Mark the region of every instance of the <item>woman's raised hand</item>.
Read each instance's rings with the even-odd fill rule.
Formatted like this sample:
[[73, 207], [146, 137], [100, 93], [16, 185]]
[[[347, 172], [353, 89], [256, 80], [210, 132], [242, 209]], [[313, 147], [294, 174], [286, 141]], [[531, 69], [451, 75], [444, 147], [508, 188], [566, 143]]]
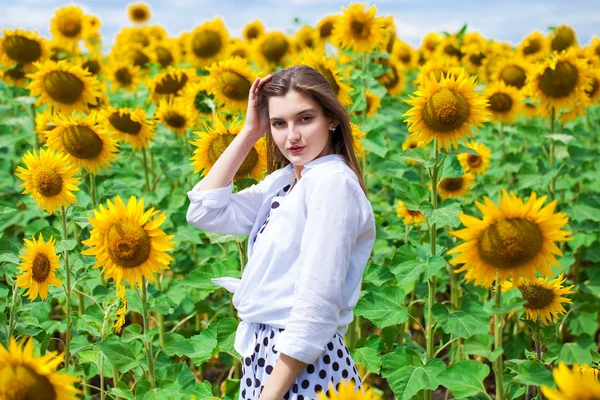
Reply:
[[259, 89], [271, 79], [272, 75], [268, 74], [265, 78], [256, 78], [250, 89], [249, 94], [248, 108], [246, 114], [245, 127], [253, 136], [255, 135], [257, 139], [261, 137], [270, 129], [269, 125], [268, 104], [266, 98], [261, 93]]

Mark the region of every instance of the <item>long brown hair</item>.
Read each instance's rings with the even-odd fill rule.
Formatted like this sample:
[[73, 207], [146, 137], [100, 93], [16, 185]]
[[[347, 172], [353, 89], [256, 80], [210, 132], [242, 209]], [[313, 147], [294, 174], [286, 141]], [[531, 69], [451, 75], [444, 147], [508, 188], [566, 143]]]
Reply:
[[[304, 65], [297, 65], [274, 73], [270, 81], [260, 88], [267, 102], [269, 97], [286, 95], [291, 90], [307, 95], [321, 107], [326, 118], [335, 120], [338, 124], [332, 133], [332, 146], [335, 153], [341, 156], [346, 163], [356, 174], [363, 192], [367, 195], [367, 190], [359, 164], [356, 159], [353, 148], [353, 139], [348, 111], [338, 100], [327, 79], [319, 71]], [[267, 166], [269, 174], [278, 169], [287, 166], [290, 162], [281, 152], [275, 143], [270, 133], [266, 136], [267, 154]]]

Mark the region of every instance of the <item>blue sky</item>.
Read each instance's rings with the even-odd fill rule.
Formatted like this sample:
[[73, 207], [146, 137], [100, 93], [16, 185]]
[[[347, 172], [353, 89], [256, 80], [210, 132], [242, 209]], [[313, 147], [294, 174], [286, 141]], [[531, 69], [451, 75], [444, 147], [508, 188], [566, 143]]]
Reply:
[[[600, 36], [600, 3], [596, 0], [573, 0], [569, 2], [556, 0], [538, 1], [484, 1], [466, 0], [454, 1], [432, 0], [425, 1], [407, 0], [382, 0], [368, 3], [377, 5], [380, 15], [393, 15], [396, 21], [398, 37], [417, 47], [426, 33], [433, 31], [457, 31], [465, 22], [471, 31], [477, 31], [487, 37], [516, 44], [526, 35], [536, 29], [546, 33], [549, 26], [565, 23], [575, 27], [580, 44], [589, 44], [593, 35]], [[297, 29], [293, 18], [298, 17], [301, 23], [314, 24], [325, 15], [339, 13], [349, 2], [326, 0], [256, 0], [252, 1], [218, 0], [178, 0], [160, 1], [147, 1], [153, 12], [151, 23], [162, 24], [172, 36], [190, 30], [207, 19], [222, 15], [232, 35], [240, 37], [243, 24], [257, 18], [261, 19], [269, 30], [280, 30], [290, 33]], [[0, 28], [10, 28], [36, 29], [44, 36], [49, 36], [48, 26], [55, 9], [70, 3], [54, 0], [0, 0]], [[81, 6], [85, 11], [101, 18], [103, 25], [101, 30], [105, 44], [110, 45], [116, 32], [123, 26], [130, 26], [126, 13], [128, 1], [108, 0], [98, 1], [84, 0], [73, 3]]]

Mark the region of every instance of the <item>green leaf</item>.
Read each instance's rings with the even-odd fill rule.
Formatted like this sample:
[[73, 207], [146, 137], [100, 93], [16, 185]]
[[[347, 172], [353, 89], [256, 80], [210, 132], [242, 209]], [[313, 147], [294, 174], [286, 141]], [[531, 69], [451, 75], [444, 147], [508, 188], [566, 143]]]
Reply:
[[432, 359], [427, 364], [423, 365], [419, 358], [416, 361], [417, 365], [412, 365], [408, 355], [405, 349], [400, 348], [390, 353], [386, 354], [382, 357], [383, 368], [382, 375], [387, 381], [397, 398], [401, 400], [413, 399], [416, 394], [424, 389], [435, 390], [440, 385], [437, 377], [446, 367], [443, 361], [439, 359]]
[[378, 131], [369, 131], [366, 135], [361, 141], [368, 152], [376, 154], [383, 159], [385, 157], [388, 151], [388, 146], [382, 133]]
[[515, 381], [524, 385], [536, 386], [540, 386], [544, 385], [554, 387], [554, 383], [551, 371], [546, 368], [545, 365], [538, 361], [528, 361], [530, 360], [517, 364], [516, 369], [516, 375], [514, 378]]
[[381, 359], [380, 355], [377, 350], [369, 347], [363, 347], [356, 349], [353, 353], [353, 358], [356, 362], [364, 367], [366, 371], [379, 375], [381, 367]]
[[124, 373], [134, 368], [140, 364], [139, 358], [142, 358], [142, 344], [138, 341], [132, 341], [126, 346], [112, 336], [102, 343], [98, 344], [99, 348], [112, 364], [116, 366], [120, 373]]
[[440, 384], [452, 391], [452, 398], [463, 398], [487, 392], [486, 391], [482, 381], [489, 375], [490, 371], [488, 366], [474, 360], [466, 360], [452, 365], [438, 374], [437, 378]]
[[354, 310], [355, 315], [359, 315], [368, 319], [380, 328], [384, 328], [388, 326], [404, 323], [408, 318], [408, 314], [407, 309], [402, 306], [405, 295], [404, 291], [398, 287], [390, 286], [392, 287], [385, 287], [373, 292], [368, 292], [360, 298]]
[[177, 364], [169, 364], [162, 367], [157, 370], [156, 377], [161, 381], [170, 381], [175, 382], [180, 390], [186, 390], [194, 385], [195, 381], [194, 375], [191, 371], [186, 363], [182, 362]]
[[203, 363], [211, 358], [215, 349], [218, 345], [216, 323], [213, 323], [199, 334], [189, 338], [189, 343], [194, 347], [194, 352], [187, 355], [193, 362], [195, 366], [199, 366]]
[[474, 335], [480, 334], [489, 333], [489, 314], [484, 311], [483, 304], [473, 295], [464, 295], [460, 311], [451, 312], [445, 304], [437, 303], [433, 305], [432, 310], [435, 320], [438, 321], [445, 333], [464, 338], [468, 338]]
[[432, 257], [425, 261], [417, 257], [417, 253], [415, 249], [407, 244], [397, 249], [391, 261], [390, 269], [396, 277], [398, 283], [403, 284], [419, 280], [419, 275], [424, 274], [421, 282], [424, 282], [436, 274], [441, 269], [445, 267], [446, 262], [442, 257], [436, 256]]
[[558, 358], [559, 361], [563, 361], [567, 364], [570, 365], [576, 362], [580, 364], [592, 364], [592, 356], [590, 350], [595, 350], [595, 344], [588, 334], [582, 334], [575, 343], [565, 343], [560, 350]]
[[432, 204], [428, 202], [422, 202], [418, 208], [425, 217], [427, 221], [430, 225], [435, 224], [438, 229], [444, 227], [457, 227], [462, 223], [457, 215], [463, 211], [459, 203], [451, 199], [446, 199], [439, 208], [434, 210]]
[[194, 388], [193, 393], [196, 397], [197, 400], [217, 400], [220, 398], [214, 396], [213, 393], [211, 383], [209, 380], [204, 380], [200, 382], [197, 382]]
[[57, 242], [56, 247], [56, 251], [57, 253], [61, 253], [65, 250], [71, 251], [75, 248], [78, 242], [74, 239], [70, 239], [66, 240], [61, 240]]
[[121, 381], [119, 381], [116, 386], [117, 387], [110, 388], [109, 393], [114, 395], [120, 397], [124, 398], [128, 400], [134, 400], [134, 396], [133, 392], [129, 389], [128, 385]]
[[428, 159], [429, 153], [428, 149], [421, 148], [411, 148], [413, 149], [408, 149], [401, 152], [400, 155], [404, 158], [410, 160], [415, 161], [427, 168], [431, 167], [435, 164], [434, 160]]
[[206, 231], [204, 231], [204, 233], [209, 239], [211, 244], [222, 243], [226, 243], [232, 241], [236, 241], [240, 243], [244, 241], [245, 240], [247, 236], [245, 235], [235, 235], [215, 233]]
[[474, 335], [464, 341], [463, 346], [463, 350], [464, 354], [471, 355], [476, 355], [485, 357], [492, 362], [496, 360], [503, 353], [503, 349], [498, 349], [491, 351], [493, 341], [493, 337], [488, 334], [482, 334], [478, 335]]
[[421, 184], [408, 181], [404, 178], [394, 177], [392, 184], [395, 192], [395, 196], [404, 203], [408, 210], [418, 210], [420, 204], [428, 199], [429, 195], [429, 190]]
[[162, 350], [168, 355], [171, 356], [175, 355], [180, 356], [186, 355], [194, 352], [193, 346], [189, 343], [188, 339], [184, 338], [183, 336], [176, 333], [170, 332], [166, 332], [164, 335], [164, 346]]
[[456, 178], [460, 177], [464, 174], [463, 169], [458, 160], [454, 157], [445, 157], [442, 161], [442, 167], [441, 172], [438, 178], [438, 186], [444, 179], [449, 178]]
[[221, 262], [204, 263], [194, 270], [181, 281], [181, 285], [193, 288], [208, 294], [215, 291], [219, 286], [215, 284], [209, 279], [213, 278], [228, 277], [240, 278], [240, 271], [235, 267], [229, 266]]
[[573, 220], [578, 221], [583, 221], [588, 220], [596, 222], [600, 222], [600, 209], [596, 208], [583, 204], [576, 204], [570, 208], [570, 209], [567, 213]]
[[553, 134], [549, 134], [543, 135], [543, 136], [555, 141], [558, 141], [567, 144], [574, 138], [572, 135], [556, 133], [551, 133]]

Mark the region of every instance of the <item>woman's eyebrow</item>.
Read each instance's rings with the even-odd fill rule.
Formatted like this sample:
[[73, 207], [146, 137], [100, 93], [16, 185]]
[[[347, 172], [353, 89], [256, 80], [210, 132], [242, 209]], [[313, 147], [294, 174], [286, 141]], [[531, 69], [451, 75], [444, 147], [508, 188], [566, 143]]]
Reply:
[[[300, 111], [295, 115], [297, 116], [307, 112], [316, 111], [312, 108], [307, 108], [309, 109], [305, 109]], [[270, 120], [279, 120], [284, 118], [276, 117], [272, 117], [274, 118], [270, 118]]]

